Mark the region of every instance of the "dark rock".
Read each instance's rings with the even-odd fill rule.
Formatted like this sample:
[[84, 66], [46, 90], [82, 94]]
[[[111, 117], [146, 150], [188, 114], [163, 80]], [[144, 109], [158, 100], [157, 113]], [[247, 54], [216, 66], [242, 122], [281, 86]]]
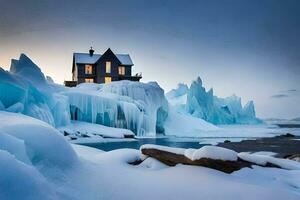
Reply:
[[63, 134], [64, 132], [64, 136], [66, 136], [70, 135], [68, 132], [64, 131]]
[[203, 158], [196, 160], [191, 160], [183, 155], [174, 153], [152, 148], [144, 148], [140, 150], [143, 154], [154, 158], [162, 162], [167, 165], [171, 166], [175, 166], [177, 164], [193, 165], [206, 167], [221, 171], [227, 173], [231, 173], [245, 167], [251, 167], [252, 163], [239, 159], [236, 161], [230, 161], [218, 160], [207, 158]]
[[286, 137], [294, 137], [296, 136], [290, 133], [285, 133], [287, 134], [281, 136]]
[[232, 141], [228, 140], [225, 140], [224, 143], [230, 143]]
[[126, 135], [125, 133], [124, 138], [135, 138], [135, 136], [133, 135]]
[[142, 163], [144, 161], [142, 160], [136, 160], [132, 162], [127, 163], [133, 165], [138, 165]]
[[71, 140], [76, 140], [77, 138], [78, 137], [70, 136], [69, 136]]
[[300, 153], [298, 154], [297, 154], [286, 156], [286, 159], [294, 160], [295, 161], [300, 162]]
[[86, 138], [87, 137], [91, 137], [87, 135], [88, 134], [83, 133], [82, 132], [81, 137]]

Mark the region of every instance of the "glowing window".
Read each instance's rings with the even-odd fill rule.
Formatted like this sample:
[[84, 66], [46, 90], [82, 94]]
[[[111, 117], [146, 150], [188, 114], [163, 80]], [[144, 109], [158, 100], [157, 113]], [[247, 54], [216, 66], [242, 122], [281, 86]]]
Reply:
[[85, 74], [92, 74], [92, 65], [85, 65]]
[[112, 80], [111, 77], [105, 77], [105, 83], [109, 83], [113, 81]]
[[121, 75], [125, 75], [125, 67], [123, 66], [119, 66], [118, 69], [118, 74]]
[[92, 78], [85, 78], [85, 82], [88, 83], [94, 83], [94, 79]]
[[106, 73], [111, 73], [111, 63], [112, 62], [108, 61], [106, 63]]

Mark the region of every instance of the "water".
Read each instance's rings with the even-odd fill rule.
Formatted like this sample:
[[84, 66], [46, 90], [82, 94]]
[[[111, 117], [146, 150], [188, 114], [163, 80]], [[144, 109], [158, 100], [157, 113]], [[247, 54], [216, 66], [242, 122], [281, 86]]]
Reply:
[[165, 136], [159, 136], [155, 138], [141, 138], [134, 140], [133, 138], [132, 140], [110, 139], [105, 142], [95, 143], [89, 143], [81, 144], [88, 146], [107, 151], [123, 148], [128, 148], [139, 149], [141, 145], [146, 144], [154, 144], [172, 147], [187, 148], [199, 148], [205, 145], [211, 144], [215, 145], [226, 140], [233, 142], [238, 142], [244, 140], [249, 140], [256, 139], [262, 137], [272, 137], [283, 134], [287, 133], [291, 133], [295, 135], [300, 135], [300, 128], [278, 128], [278, 126], [262, 125], [252, 126], [254, 125], [228, 125], [224, 126], [220, 126], [220, 130], [216, 132], [202, 132], [203, 137], [187, 137]]
[[194, 138], [174, 137], [165, 137], [161, 138], [140, 138], [135, 140], [127, 141], [122, 141], [118, 140], [114, 141], [97, 143], [89, 143], [81, 144], [106, 151], [116, 150], [114, 149], [128, 148], [139, 149], [141, 145], [146, 144], [153, 144], [167, 146], [171, 147], [188, 148], [199, 148], [205, 145], [214, 144], [225, 141], [225, 140], [236, 141], [240, 141], [244, 139], [250, 139], [248, 138], [235, 137], [229, 138], [222, 138], [218, 137], [210, 138]]

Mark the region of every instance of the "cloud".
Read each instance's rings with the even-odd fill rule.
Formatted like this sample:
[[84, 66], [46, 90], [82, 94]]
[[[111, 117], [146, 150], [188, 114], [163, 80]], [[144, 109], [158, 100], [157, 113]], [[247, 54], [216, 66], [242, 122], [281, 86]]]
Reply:
[[298, 92], [298, 90], [296, 89], [288, 89], [290, 90], [286, 90], [280, 91], [283, 93], [291, 93]]
[[275, 94], [277, 95], [272, 95], [271, 98], [285, 98], [289, 97], [289, 95], [283, 94]]
[[299, 94], [299, 90], [297, 89], [287, 89], [289, 90], [285, 90], [279, 91], [279, 93], [277, 94], [273, 94], [275, 95], [270, 96], [270, 98], [286, 98], [294, 96]]

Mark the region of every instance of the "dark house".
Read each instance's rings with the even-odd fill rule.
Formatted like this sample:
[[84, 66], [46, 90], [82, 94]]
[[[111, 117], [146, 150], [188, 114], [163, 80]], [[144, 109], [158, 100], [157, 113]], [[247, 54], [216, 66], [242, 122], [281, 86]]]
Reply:
[[94, 50], [91, 48], [88, 53], [73, 53], [72, 74], [72, 81], [65, 81], [65, 85], [71, 87], [75, 86], [78, 84], [86, 82], [93, 83], [109, 83], [113, 81], [126, 80], [134, 81], [138, 81], [142, 78], [141, 74], [137, 74], [132, 77], [132, 70], [133, 62], [128, 54], [117, 54], [113, 53], [109, 47], [104, 54], [94, 54]]

